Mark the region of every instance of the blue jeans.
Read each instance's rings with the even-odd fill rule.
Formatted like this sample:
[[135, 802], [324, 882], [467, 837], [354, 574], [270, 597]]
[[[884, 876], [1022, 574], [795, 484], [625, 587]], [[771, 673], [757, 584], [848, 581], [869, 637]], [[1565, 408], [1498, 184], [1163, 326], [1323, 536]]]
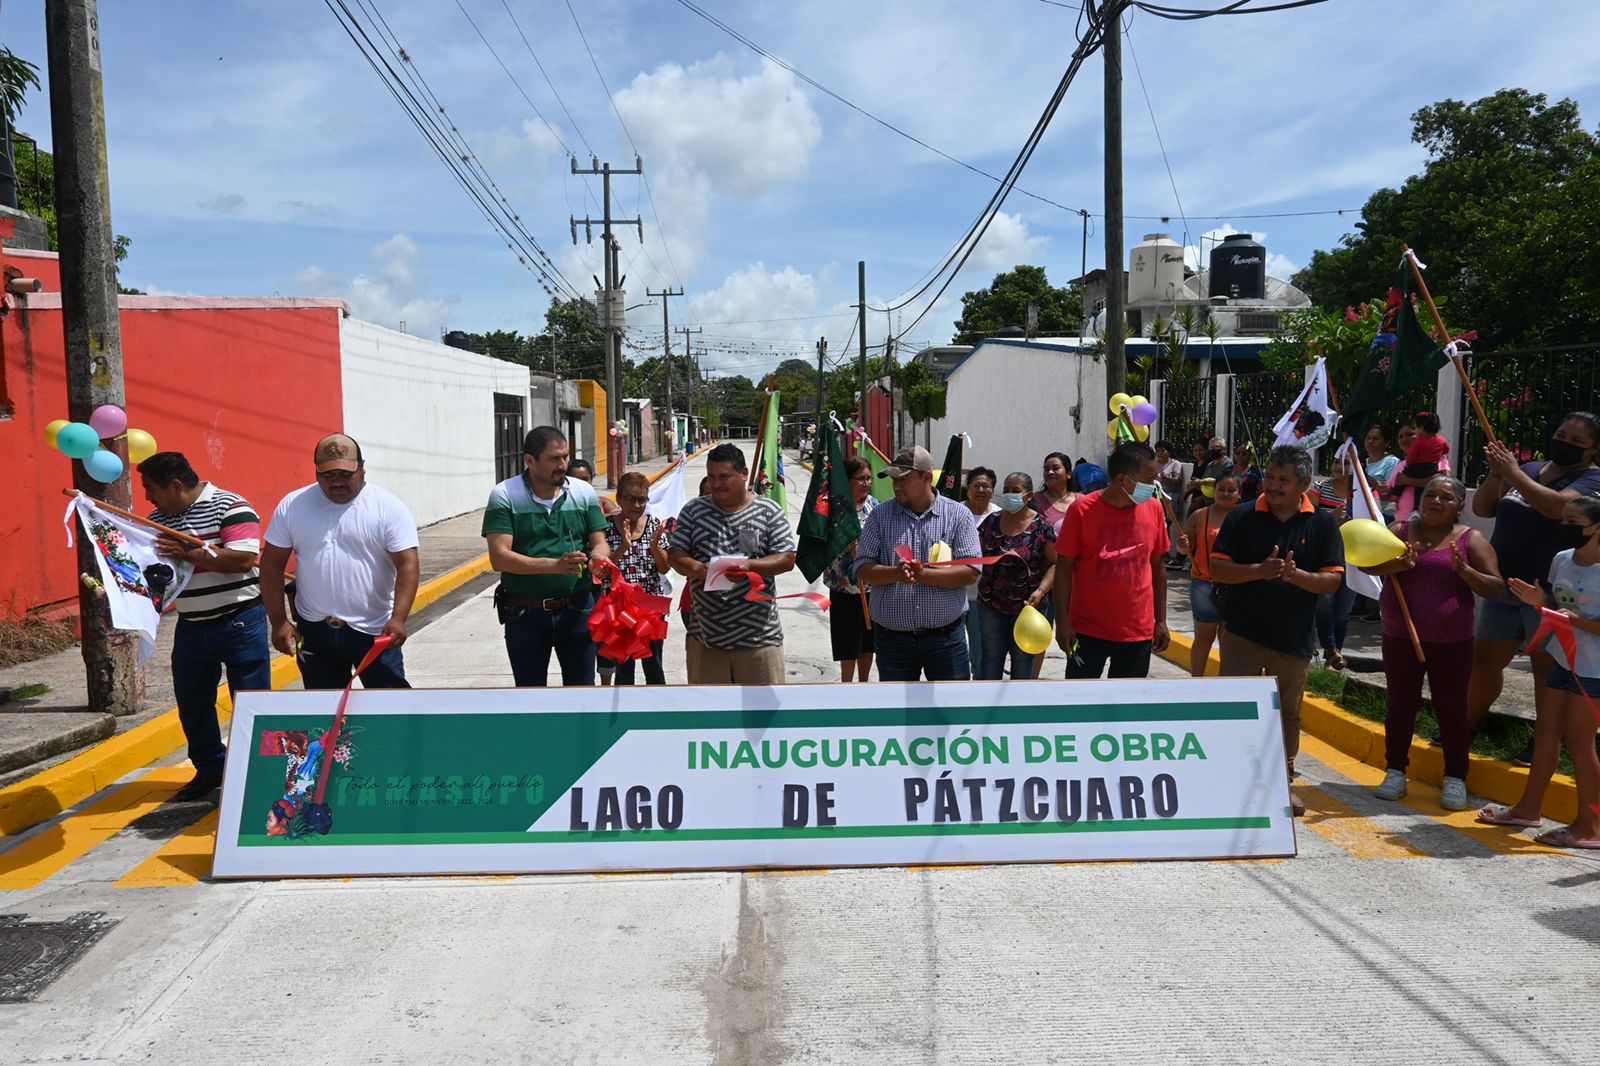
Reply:
[[560, 663], [563, 687], [594, 686], [596, 670], [596, 648], [588, 628], [593, 606], [593, 597], [586, 594], [581, 601], [557, 611], [527, 608], [504, 624], [504, 639], [516, 687], [545, 687], [552, 651]]
[[970, 664], [964, 623], [958, 621], [947, 633], [937, 634], [928, 633], [918, 634], [875, 626], [874, 631], [879, 681], [893, 681], [944, 680], [969, 680]]
[[974, 624], [972, 620], [975, 614], [982, 642], [978, 651], [972, 655], [974, 680], [999, 680], [1003, 678], [1008, 655], [1012, 679], [1030, 679], [1036, 676], [1038, 662], [1036, 656], [1028, 655], [1015, 645], [1013, 634], [1017, 616], [1004, 614], [978, 599], [968, 614], [969, 628]]
[[983, 632], [979, 624], [977, 610], [979, 601], [975, 596], [968, 599], [968, 610], [965, 616], [964, 626], [968, 647], [969, 660], [974, 670], [984, 661]]
[[1315, 611], [1316, 626], [1320, 646], [1325, 650], [1332, 648], [1341, 650], [1346, 638], [1349, 620], [1356, 596], [1354, 589], [1347, 583], [1341, 583], [1337, 592], [1318, 596]]
[[[297, 625], [303, 644], [298, 660], [304, 685], [307, 690], [341, 689], [349, 684], [355, 668], [371, 648], [375, 637], [344, 625], [334, 627], [325, 620], [302, 621]], [[383, 652], [360, 676], [363, 688], [408, 688], [401, 649], [392, 647]]]
[[171, 662], [175, 696], [191, 762], [198, 774], [221, 773], [226, 756], [217, 715], [217, 690], [225, 670], [230, 693], [271, 689], [270, 650], [265, 609], [259, 604], [216, 622], [185, 621], [180, 615], [175, 631]]

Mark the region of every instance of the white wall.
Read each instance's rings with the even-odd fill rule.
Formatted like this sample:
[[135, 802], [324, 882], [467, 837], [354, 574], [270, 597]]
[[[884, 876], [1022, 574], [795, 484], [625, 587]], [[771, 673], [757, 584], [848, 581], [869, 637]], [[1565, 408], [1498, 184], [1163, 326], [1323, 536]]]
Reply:
[[[983, 465], [995, 469], [1001, 478], [1015, 469], [1028, 472], [1039, 488], [1044, 455], [1055, 450], [1103, 464], [1111, 443], [1105, 431], [1110, 419], [1105, 400], [1104, 365], [1086, 356], [1045, 347], [987, 342], [976, 348], [948, 379], [946, 418], [917, 426], [917, 443], [923, 443], [925, 432], [936, 464], [942, 459], [950, 434], [965, 431], [974, 443], [963, 455], [965, 466]], [[1080, 386], [1083, 397], [1081, 431], [1074, 429], [1070, 409], [1078, 400]]]
[[520, 396], [526, 421], [530, 381], [527, 367], [472, 353], [347, 317], [341, 324], [342, 378], [345, 430], [361, 444], [370, 480], [395, 493], [408, 505], [420, 526], [482, 507], [495, 480], [493, 393]]

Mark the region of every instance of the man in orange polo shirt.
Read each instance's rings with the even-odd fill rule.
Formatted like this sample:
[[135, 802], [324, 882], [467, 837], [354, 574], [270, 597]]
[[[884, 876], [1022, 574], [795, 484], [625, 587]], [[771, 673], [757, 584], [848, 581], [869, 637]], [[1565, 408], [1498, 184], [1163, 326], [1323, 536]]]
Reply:
[[[1336, 592], [1343, 581], [1344, 555], [1337, 520], [1307, 497], [1313, 467], [1306, 450], [1292, 446], [1274, 447], [1268, 458], [1261, 491], [1253, 507], [1237, 506], [1221, 526], [1211, 557], [1211, 580], [1225, 588], [1220, 672], [1225, 676], [1274, 676], [1278, 687], [1287, 770], [1292, 781], [1299, 740], [1301, 705], [1306, 674], [1317, 647], [1315, 613], [1318, 595]], [[1290, 794], [1294, 815], [1304, 814], [1304, 803]]]

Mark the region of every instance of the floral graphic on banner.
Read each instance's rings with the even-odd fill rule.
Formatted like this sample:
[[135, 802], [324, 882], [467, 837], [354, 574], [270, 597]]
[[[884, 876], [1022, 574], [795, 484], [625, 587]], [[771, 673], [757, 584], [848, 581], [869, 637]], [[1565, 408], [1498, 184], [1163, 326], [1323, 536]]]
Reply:
[[[312, 739], [307, 731], [267, 731], [262, 734], [258, 755], [281, 756], [286, 762], [284, 792], [272, 805], [266, 816], [266, 833], [296, 841], [314, 835], [326, 835], [331, 827], [331, 819], [325, 817], [326, 805], [313, 802], [317, 784], [323, 768], [327, 740], [331, 730], [325, 730]], [[353, 757], [356, 729], [348, 726], [338, 734], [332, 756], [333, 763], [347, 770]]]

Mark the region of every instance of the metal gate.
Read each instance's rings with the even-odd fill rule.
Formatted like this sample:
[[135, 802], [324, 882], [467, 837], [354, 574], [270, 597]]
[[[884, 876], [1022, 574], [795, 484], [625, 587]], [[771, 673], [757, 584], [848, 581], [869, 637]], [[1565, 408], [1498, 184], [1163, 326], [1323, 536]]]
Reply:
[[1181, 380], [1166, 379], [1161, 390], [1160, 436], [1170, 443], [1179, 459], [1187, 459], [1196, 441], [1214, 436], [1215, 418], [1214, 393], [1214, 379], [1207, 376]]
[[494, 442], [496, 479], [502, 481], [519, 475], [523, 468], [522, 456], [525, 431], [523, 398], [515, 395], [494, 393]]
[[[1497, 437], [1523, 461], [1546, 457], [1544, 447], [1564, 414], [1574, 409], [1594, 411], [1600, 391], [1600, 343], [1542, 349], [1468, 354], [1464, 364]], [[1469, 484], [1476, 484], [1487, 472], [1483, 431], [1463, 390], [1461, 407], [1463, 427], [1460, 471]]]
[[1273, 443], [1273, 426], [1290, 408], [1305, 384], [1305, 373], [1302, 368], [1283, 371], [1264, 371], [1231, 375], [1231, 390], [1230, 449], [1246, 442], [1252, 444], [1257, 460], [1264, 460]]

